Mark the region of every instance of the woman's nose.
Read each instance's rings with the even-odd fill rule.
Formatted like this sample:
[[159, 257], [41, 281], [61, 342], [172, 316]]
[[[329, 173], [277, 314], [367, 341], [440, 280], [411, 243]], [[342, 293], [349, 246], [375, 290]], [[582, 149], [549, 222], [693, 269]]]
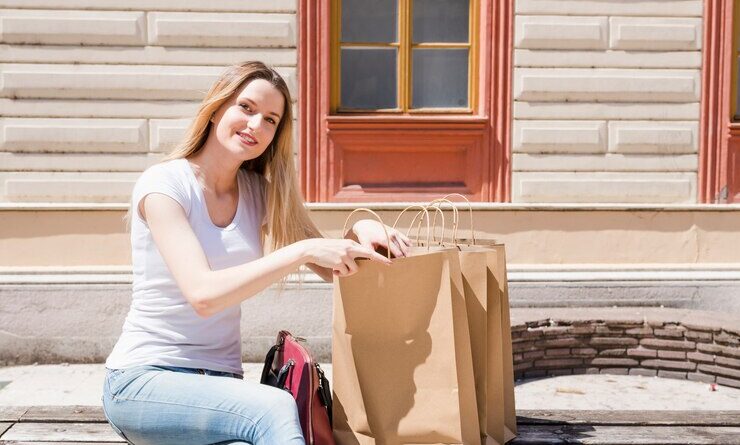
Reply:
[[251, 130], [255, 131], [259, 130], [262, 120], [262, 115], [258, 113], [251, 116], [248, 121], [248, 126]]

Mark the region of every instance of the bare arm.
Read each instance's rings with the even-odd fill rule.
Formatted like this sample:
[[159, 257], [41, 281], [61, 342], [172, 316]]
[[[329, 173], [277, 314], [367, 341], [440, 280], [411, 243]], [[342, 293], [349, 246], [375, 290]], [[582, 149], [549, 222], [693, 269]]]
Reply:
[[306, 240], [286, 246], [254, 261], [220, 270], [211, 270], [204, 252], [189, 223], [183, 208], [171, 198], [163, 194], [151, 193], [143, 199], [143, 215], [147, 222], [155, 243], [184, 296], [199, 315], [206, 317], [233, 306], [258, 293], [297, 269], [300, 265], [311, 262], [326, 270], [338, 270], [340, 275], [346, 275], [356, 271], [355, 257], [362, 257], [387, 262], [382, 256], [349, 240]]

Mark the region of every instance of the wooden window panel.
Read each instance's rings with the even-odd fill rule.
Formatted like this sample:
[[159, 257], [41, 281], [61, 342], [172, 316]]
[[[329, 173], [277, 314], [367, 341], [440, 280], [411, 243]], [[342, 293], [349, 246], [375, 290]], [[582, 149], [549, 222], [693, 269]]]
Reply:
[[330, 0], [299, 0], [299, 128], [301, 184], [306, 199], [312, 202], [421, 201], [454, 191], [464, 194], [474, 201], [508, 201], [510, 197], [510, 179], [511, 85], [513, 0], [476, 0], [477, 21], [469, 28], [477, 33], [475, 55], [469, 58], [476, 61], [471, 71], [480, 81], [476, 96], [470, 101], [470, 113], [461, 113], [459, 109], [412, 113], [332, 114], [337, 64], [332, 64], [332, 25], [338, 18]]

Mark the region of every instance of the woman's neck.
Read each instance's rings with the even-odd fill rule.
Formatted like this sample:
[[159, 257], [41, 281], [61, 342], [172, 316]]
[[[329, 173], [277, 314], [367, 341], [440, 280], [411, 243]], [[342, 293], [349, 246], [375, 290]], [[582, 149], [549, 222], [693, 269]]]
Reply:
[[198, 180], [205, 189], [219, 195], [233, 192], [237, 187], [237, 174], [242, 161], [234, 162], [226, 156], [219, 156], [211, 150], [204, 146], [199, 152], [192, 156], [187, 158]]

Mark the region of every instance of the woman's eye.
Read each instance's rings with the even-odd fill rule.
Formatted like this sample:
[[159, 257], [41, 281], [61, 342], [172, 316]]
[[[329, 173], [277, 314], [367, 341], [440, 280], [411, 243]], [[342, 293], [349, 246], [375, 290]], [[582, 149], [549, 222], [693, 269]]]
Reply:
[[275, 124], [275, 121], [272, 119], [267, 119], [269, 123], [270, 122], [271, 124]]
[[251, 111], [251, 107], [247, 104], [241, 104], [240, 106], [247, 111]]

